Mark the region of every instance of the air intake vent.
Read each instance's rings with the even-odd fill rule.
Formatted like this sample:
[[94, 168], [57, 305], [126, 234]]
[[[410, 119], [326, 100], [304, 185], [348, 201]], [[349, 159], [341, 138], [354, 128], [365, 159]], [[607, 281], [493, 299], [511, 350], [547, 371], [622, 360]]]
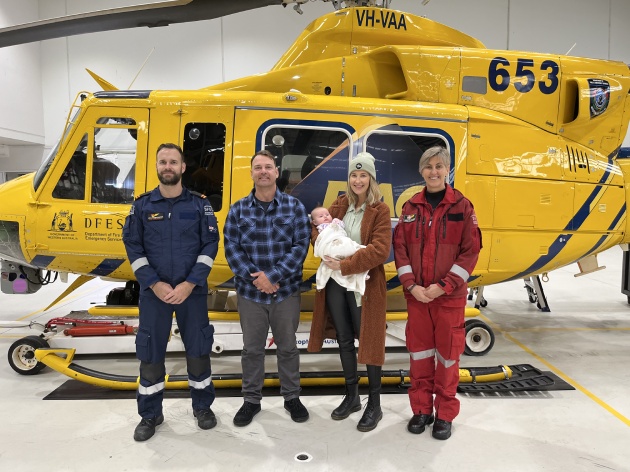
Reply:
[[573, 148], [574, 147], [567, 146], [567, 152], [569, 163], [569, 167], [570, 171], [574, 172], [585, 171], [590, 173], [590, 166], [588, 157], [587, 153]]

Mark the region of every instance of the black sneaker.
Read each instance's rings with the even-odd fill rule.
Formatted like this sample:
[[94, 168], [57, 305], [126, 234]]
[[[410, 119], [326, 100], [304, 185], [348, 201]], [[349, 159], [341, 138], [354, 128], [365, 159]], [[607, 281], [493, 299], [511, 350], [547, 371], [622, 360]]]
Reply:
[[206, 410], [193, 410], [193, 414], [197, 419], [198, 426], [202, 429], [205, 430], [211, 429], [217, 425], [217, 421], [215, 415], [210, 408]]
[[433, 427], [432, 434], [433, 438], [441, 440], [447, 440], [451, 435], [451, 429], [452, 423], [441, 419], [436, 419]]
[[307, 421], [309, 417], [309, 414], [307, 410], [298, 398], [295, 398], [284, 402], [284, 408], [290, 412], [292, 420], [299, 423]]
[[241, 427], [250, 424], [254, 416], [262, 410], [260, 404], [256, 404], [246, 401], [244, 401], [243, 405], [238, 411], [233, 420], [234, 425]]
[[134, 441], [146, 441], [154, 435], [156, 427], [164, 422], [164, 418], [163, 414], [159, 416], [154, 418], [143, 418], [140, 422], [135, 429], [134, 434]]

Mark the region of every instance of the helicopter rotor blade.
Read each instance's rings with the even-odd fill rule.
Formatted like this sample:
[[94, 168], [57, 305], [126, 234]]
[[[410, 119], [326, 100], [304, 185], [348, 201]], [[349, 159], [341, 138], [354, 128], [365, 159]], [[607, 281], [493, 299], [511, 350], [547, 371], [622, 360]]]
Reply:
[[283, 0], [171, 0], [157, 3], [103, 10], [38, 21], [4, 28], [0, 28], [0, 47], [4, 47], [62, 37], [97, 32], [140, 27], [161, 27], [173, 24], [212, 19], [250, 10], [272, 5], [281, 5]]

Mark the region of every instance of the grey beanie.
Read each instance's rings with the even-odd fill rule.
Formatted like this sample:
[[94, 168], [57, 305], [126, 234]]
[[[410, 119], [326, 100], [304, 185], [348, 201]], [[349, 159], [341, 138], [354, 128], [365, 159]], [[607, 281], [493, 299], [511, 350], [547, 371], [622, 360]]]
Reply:
[[376, 180], [375, 158], [371, 154], [367, 152], [361, 152], [355, 156], [350, 163], [349, 169], [348, 176], [354, 171], [358, 170], [362, 170], [366, 172], [371, 175], [374, 180]]

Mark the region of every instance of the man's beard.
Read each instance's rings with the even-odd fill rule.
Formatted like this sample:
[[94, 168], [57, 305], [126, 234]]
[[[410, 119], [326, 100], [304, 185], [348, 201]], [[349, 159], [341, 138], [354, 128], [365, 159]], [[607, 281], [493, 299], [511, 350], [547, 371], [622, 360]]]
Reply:
[[158, 178], [161, 184], [169, 186], [173, 186], [178, 184], [180, 182], [181, 178], [181, 174], [173, 173], [169, 176], [167, 176], [162, 174], [158, 174]]

